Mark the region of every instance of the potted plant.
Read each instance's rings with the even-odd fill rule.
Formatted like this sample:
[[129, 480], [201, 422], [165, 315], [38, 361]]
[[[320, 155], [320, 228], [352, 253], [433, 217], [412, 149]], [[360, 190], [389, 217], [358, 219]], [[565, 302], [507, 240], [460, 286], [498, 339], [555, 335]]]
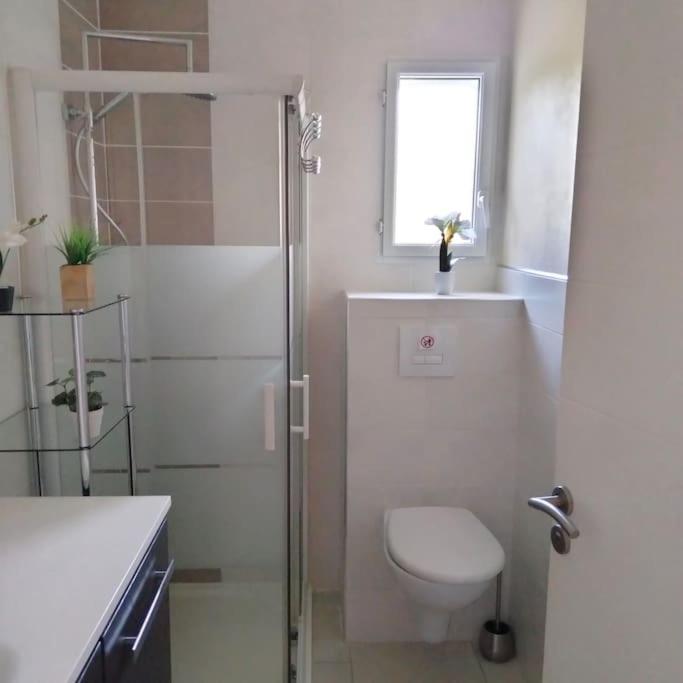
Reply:
[[[46, 220], [47, 215], [45, 214], [37, 218], [32, 218], [26, 223], [17, 222], [10, 226], [8, 230], [0, 233], [0, 279], [7, 263], [12, 249], [23, 246], [27, 240], [24, 233], [31, 229], [40, 225]], [[11, 311], [13, 307], [14, 297], [14, 287], [10, 285], [0, 286], [0, 313], [6, 313]]]
[[[96, 379], [106, 377], [106, 372], [99, 370], [91, 370], [86, 373], [88, 414], [90, 437], [95, 438], [100, 436], [103, 416], [103, 409], [106, 404], [103, 400], [102, 394], [99, 390], [95, 390], [93, 386]], [[75, 425], [77, 418], [77, 398], [74, 369], [68, 371], [68, 376], [64, 379], [56, 379], [49, 383], [47, 387], [61, 387], [61, 391], [52, 399], [52, 404], [56, 406], [67, 406], [73, 418]]]
[[60, 278], [63, 301], [92, 300], [95, 296], [95, 284], [92, 264], [96, 258], [109, 249], [100, 245], [94, 233], [89, 229], [74, 225], [67, 231], [61, 230], [56, 248], [64, 257], [67, 263], [60, 268]]
[[441, 217], [432, 217], [426, 220], [424, 224], [436, 226], [441, 234], [439, 253], [439, 270], [435, 274], [435, 286], [437, 295], [448, 295], [453, 292], [454, 282], [452, 266], [460, 259], [453, 258], [450, 249], [451, 242], [456, 235], [465, 235], [471, 228], [470, 221], [462, 220], [460, 212], [454, 212]]

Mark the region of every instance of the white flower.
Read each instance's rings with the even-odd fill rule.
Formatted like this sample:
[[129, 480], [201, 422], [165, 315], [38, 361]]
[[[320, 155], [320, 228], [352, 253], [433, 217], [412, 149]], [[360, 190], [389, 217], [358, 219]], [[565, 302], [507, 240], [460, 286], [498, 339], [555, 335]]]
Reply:
[[449, 222], [460, 223], [460, 219], [461, 213], [459, 212], [452, 212], [444, 216], [442, 220], [445, 222]]
[[[14, 224], [8, 231], [0, 232], [0, 249], [9, 249], [23, 246], [27, 241], [25, 237], [16, 229]], [[18, 224], [21, 230], [21, 224]]]

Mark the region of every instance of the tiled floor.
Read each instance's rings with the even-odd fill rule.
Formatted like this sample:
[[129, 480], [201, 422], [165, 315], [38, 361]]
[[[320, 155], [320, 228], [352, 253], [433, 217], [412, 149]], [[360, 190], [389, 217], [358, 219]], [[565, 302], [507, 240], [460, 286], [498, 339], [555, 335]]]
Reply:
[[282, 596], [280, 583], [250, 583], [171, 584], [172, 675], [174, 683], [263, 683], [267, 681], [281, 681], [282, 674]]
[[481, 660], [469, 643], [446, 643], [439, 645], [429, 645], [422, 643], [393, 643], [347, 644], [343, 641], [342, 628], [342, 616], [339, 596], [335, 594], [318, 594], [313, 599], [313, 683], [525, 683], [515, 663], [497, 665]]

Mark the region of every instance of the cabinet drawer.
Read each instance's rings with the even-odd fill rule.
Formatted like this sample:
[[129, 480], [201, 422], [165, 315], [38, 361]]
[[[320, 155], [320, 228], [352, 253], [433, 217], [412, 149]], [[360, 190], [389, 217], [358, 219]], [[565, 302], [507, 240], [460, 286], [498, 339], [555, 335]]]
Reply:
[[167, 526], [164, 522], [106, 629], [102, 638], [105, 680], [109, 683], [136, 683], [140, 681], [159, 683], [169, 683], [171, 679], [170, 668], [170, 632], [168, 586], [174, 563], [169, 562]]
[[89, 660], [78, 679], [76, 683], [101, 683], [104, 681], [103, 658], [103, 654], [101, 642], [98, 643]]

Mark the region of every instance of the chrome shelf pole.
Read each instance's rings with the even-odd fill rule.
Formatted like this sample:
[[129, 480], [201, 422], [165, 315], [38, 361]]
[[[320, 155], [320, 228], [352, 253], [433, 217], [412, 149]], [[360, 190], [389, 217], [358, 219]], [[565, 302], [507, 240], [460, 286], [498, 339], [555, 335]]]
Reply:
[[73, 350], [74, 370], [76, 389], [77, 424], [80, 454], [82, 496], [90, 496], [91, 471], [90, 454], [90, 434], [88, 413], [87, 381], [83, 332], [83, 318], [84, 310], [75, 308], [71, 313], [71, 319]]
[[33, 326], [33, 320], [31, 316], [22, 316], [22, 328], [24, 352], [27, 404], [28, 427], [35, 460], [35, 467], [34, 474], [38, 496], [44, 496], [41, 466], [41, 440], [38, 397], [36, 380], [35, 357]]
[[126, 297], [119, 295], [119, 318], [122, 374], [123, 388], [124, 408], [127, 412], [126, 420], [127, 424], [128, 456], [129, 484], [130, 495], [135, 496], [137, 492], [137, 468], [135, 455], [133, 421], [132, 409], [133, 409], [131, 369], [130, 327], [129, 323], [128, 302]]

